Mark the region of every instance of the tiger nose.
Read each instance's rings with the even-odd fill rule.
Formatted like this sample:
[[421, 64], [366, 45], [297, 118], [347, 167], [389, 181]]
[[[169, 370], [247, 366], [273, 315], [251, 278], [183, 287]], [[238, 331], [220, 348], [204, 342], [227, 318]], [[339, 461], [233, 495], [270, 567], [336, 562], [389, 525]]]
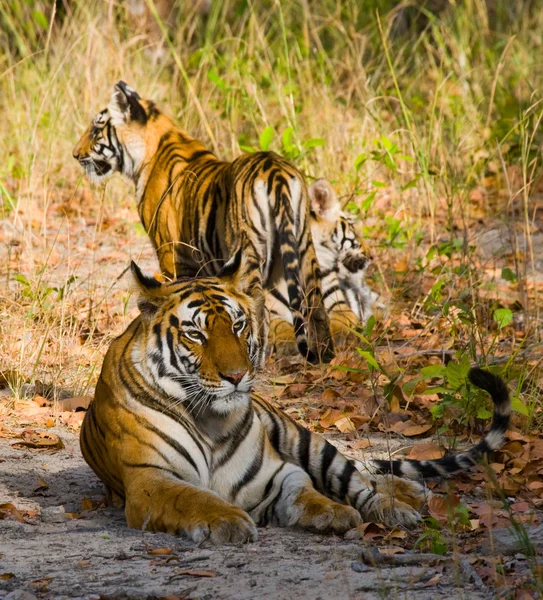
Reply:
[[240, 369], [236, 371], [231, 371], [224, 374], [220, 373], [221, 378], [233, 384], [234, 385], [238, 385], [241, 381], [244, 376], [248, 371]]
[[77, 146], [75, 146], [72, 152], [73, 158], [77, 160], [79, 159], [80, 155], [80, 149], [78, 144]]

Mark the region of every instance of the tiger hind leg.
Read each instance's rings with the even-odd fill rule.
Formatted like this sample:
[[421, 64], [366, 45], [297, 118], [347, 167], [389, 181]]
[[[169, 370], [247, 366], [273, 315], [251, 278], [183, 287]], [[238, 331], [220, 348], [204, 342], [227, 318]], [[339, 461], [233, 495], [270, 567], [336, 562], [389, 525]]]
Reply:
[[299, 241], [301, 260], [301, 272], [305, 294], [305, 311], [309, 325], [309, 344], [311, 351], [317, 355], [321, 362], [327, 363], [331, 361], [335, 354], [333, 339], [331, 334], [329, 318], [324, 305], [321, 288], [321, 275], [314, 247], [309, 233]]

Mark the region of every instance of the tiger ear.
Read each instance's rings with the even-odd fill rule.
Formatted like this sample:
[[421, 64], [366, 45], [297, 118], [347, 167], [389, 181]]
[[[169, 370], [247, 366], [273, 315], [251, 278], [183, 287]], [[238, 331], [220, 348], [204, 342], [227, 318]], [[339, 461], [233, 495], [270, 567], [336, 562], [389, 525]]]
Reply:
[[312, 210], [320, 217], [327, 220], [334, 221], [338, 218], [341, 206], [336, 193], [329, 181], [325, 179], [318, 179], [309, 186], [308, 193], [311, 203]]
[[244, 235], [241, 242], [237, 250], [233, 255], [223, 266], [218, 274], [218, 278], [228, 280], [237, 290], [251, 296], [252, 288], [258, 279], [258, 268], [255, 268], [248, 259], [246, 250], [245, 239]]
[[153, 277], [144, 274], [135, 262], [131, 261], [130, 269], [139, 295], [137, 302], [138, 307], [142, 315], [142, 317], [148, 319], [154, 315], [160, 307], [165, 296], [164, 291], [164, 286]]
[[111, 97], [108, 107], [108, 111], [113, 125], [117, 126], [129, 123], [134, 121], [144, 125], [147, 120], [146, 111], [140, 102], [141, 98], [137, 92], [123, 81], [119, 81], [115, 86], [114, 91]]

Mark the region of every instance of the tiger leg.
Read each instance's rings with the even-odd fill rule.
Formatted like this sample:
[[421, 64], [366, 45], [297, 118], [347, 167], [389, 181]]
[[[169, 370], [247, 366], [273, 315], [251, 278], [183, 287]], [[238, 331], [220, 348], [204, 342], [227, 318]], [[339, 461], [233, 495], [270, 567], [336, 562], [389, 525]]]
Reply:
[[269, 315], [270, 322], [269, 337], [269, 344], [272, 350], [284, 356], [295, 356], [298, 352], [292, 316], [289, 306], [287, 286], [282, 277], [273, 288], [266, 291], [266, 309]]
[[187, 535], [192, 541], [199, 543], [208, 539], [215, 544], [250, 542], [257, 540], [257, 532], [254, 523], [245, 511], [223, 500], [213, 492], [179, 480], [172, 475], [168, 475], [153, 467], [140, 467], [125, 481], [126, 497], [125, 513], [129, 527], [170, 533]]
[[255, 495], [262, 498], [258, 504], [251, 507], [248, 512], [259, 525], [269, 524], [284, 527], [298, 527], [320, 532], [341, 534], [360, 524], [360, 515], [352, 508], [336, 502], [320, 493], [314, 488], [310, 477], [303, 469], [291, 463], [283, 461], [277, 454], [268, 439], [266, 439], [267, 448], [262, 463], [263, 472], [259, 478], [259, 489], [247, 494], [248, 497]]
[[364, 520], [378, 520], [386, 524], [412, 526], [420, 519], [418, 512], [426, 500], [424, 487], [416, 482], [397, 478], [367, 475], [359, 472], [352, 461], [343, 456], [336, 448], [319, 435], [312, 433], [296, 423], [287, 415], [262, 399], [253, 397], [253, 404], [261, 421], [264, 425], [275, 449], [283, 459], [298, 465], [310, 475], [316, 489], [336, 501], [351, 505], [358, 510]]
[[308, 318], [309, 328], [309, 340], [310, 348], [316, 352], [321, 362], [329, 362], [334, 356], [334, 346], [330, 330], [329, 318], [324, 305], [321, 288], [321, 275], [310, 233], [305, 231], [298, 243], [300, 248], [301, 264], [301, 273], [305, 295], [305, 312]]
[[259, 357], [258, 361], [261, 367], [265, 360], [268, 341], [269, 327], [270, 319], [268, 310], [266, 310], [266, 296], [263, 287], [260, 265], [261, 260], [259, 256], [255, 242], [251, 240], [251, 234], [246, 232], [245, 237], [246, 241], [244, 251], [246, 258], [247, 267], [251, 274], [249, 282], [246, 284], [248, 293], [252, 297], [253, 301], [254, 310], [259, 329], [258, 335], [259, 339]]

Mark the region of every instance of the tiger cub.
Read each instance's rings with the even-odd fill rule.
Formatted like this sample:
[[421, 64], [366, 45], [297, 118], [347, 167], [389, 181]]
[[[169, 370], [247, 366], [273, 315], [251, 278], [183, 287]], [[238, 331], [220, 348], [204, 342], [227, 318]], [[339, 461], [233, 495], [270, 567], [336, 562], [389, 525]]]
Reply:
[[[346, 337], [349, 331], [372, 316], [374, 306], [383, 307], [378, 301], [378, 296], [368, 285], [365, 280], [366, 270], [372, 260], [362, 249], [352, 221], [343, 213], [336, 193], [329, 182], [324, 179], [320, 179], [309, 185], [308, 192], [311, 203], [310, 222], [312, 237], [321, 271], [322, 281], [323, 302], [329, 317], [333, 336], [338, 341]], [[295, 340], [287, 297], [285, 281], [280, 281], [275, 287], [266, 293], [266, 306], [270, 314], [270, 345], [287, 352]]]
[[479, 369], [471, 370], [471, 381], [492, 393], [495, 405], [493, 425], [488, 437], [468, 453], [432, 461], [377, 461], [358, 464], [364, 475], [326, 440], [295, 423], [291, 418], [252, 392], [258, 355], [258, 332], [253, 299], [249, 295], [252, 264], [240, 250], [216, 277], [184, 278], [166, 285], [144, 275], [133, 262], [132, 271], [139, 294], [140, 315], [108, 349], [93, 400], [83, 422], [80, 439], [83, 456], [105, 485], [110, 499], [124, 503], [128, 527], [186, 535], [196, 543], [208, 539], [217, 544], [247, 542], [257, 539], [256, 525], [295, 526], [322, 532], [342, 533], [364, 521], [379, 520], [389, 524], [414, 525], [424, 500], [424, 487], [417, 482], [371, 473], [391, 471], [415, 477], [420, 474], [447, 474], [470, 466], [482, 453], [500, 447], [510, 411], [507, 389], [500, 379]]
[[182, 276], [215, 275], [242, 242], [253, 271], [249, 294], [254, 298], [260, 338], [259, 347], [264, 350], [267, 337], [268, 321], [263, 287], [273, 287], [282, 276], [286, 279], [288, 303], [294, 325], [298, 350], [311, 362], [328, 362], [334, 355], [328, 318], [322, 302], [320, 274], [309, 227], [309, 203], [304, 178], [290, 163], [272, 152], [261, 152], [243, 155], [232, 162], [222, 162], [200, 142], [184, 132], [159, 110], [153, 102], [141, 99], [137, 93], [123, 82], [119, 81], [107, 108], [98, 114], [73, 150], [73, 155], [82, 164], [92, 182], [100, 182], [118, 171], [134, 183], [140, 218], [156, 249], [161, 269], [172, 280]]

